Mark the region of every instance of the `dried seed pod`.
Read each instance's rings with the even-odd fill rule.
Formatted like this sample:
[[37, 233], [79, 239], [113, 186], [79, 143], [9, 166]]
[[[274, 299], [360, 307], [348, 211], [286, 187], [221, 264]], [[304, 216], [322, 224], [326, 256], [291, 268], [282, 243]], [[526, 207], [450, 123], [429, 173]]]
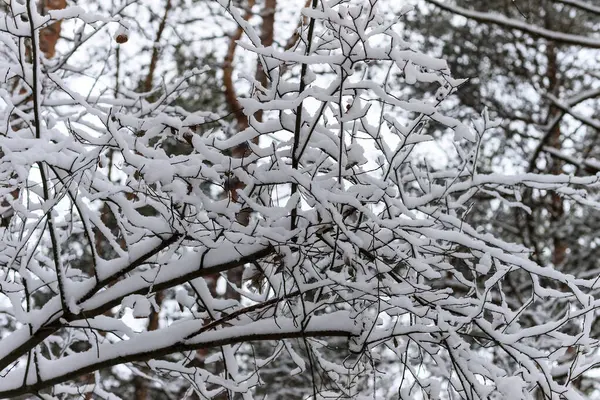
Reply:
[[128, 41], [128, 37], [129, 36], [121, 34], [123, 35], [118, 35], [115, 37], [115, 41], [120, 44], [126, 43]]
[[125, 27], [121, 25], [117, 31], [116, 32], [114, 36], [115, 41], [119, 44], [122, 44], [127, 42], [129, 38], [129, 30]]

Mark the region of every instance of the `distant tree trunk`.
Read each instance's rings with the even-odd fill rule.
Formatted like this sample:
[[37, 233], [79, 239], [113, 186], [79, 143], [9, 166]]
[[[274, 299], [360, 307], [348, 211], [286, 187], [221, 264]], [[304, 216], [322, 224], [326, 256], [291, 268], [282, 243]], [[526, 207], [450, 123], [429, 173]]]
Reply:
[[[56, 47], [58, 40], [60, 37], [62, 21], [59, 20], [41, 29], [39, 33], [39, 47], [47, 59], [53, 58], [56, 54]], [[67, 5], [66, 0], [43, 0], [40, 4], [41, 13], [45, 15], [52, 10], [60, 10], [66, 8]], [[80, 377], [80, 381], [82, 385], [93, 384], [95, 380], [94, 373]], [[92, 392], [87, 392], [84, 396], [84, 400], [90, 400], [94, 397]], [[19, 195], [19, 191], [18, 189], [12, 192], [14, 199], [17, 199]], [[105, 218], [103, 214], [103, 219]]]
[[[168, 16], [172, 8], [172, 4], [171, 0], [167, 0], [164, 9], [156, 34], [146, 77], [141, 84], [141, 91], [148, 92], [152, 90], [153, 81], [159, 61], [160, 49], [159, 45], [165, 29]], [[156, 292], [154, 299], [157, 309], [151, 311], [148, 319], [147, 328], [148, 331], [153, 331], [159, 329], [160, 308], [165, 297], [164, 291]], [[147, 380], [140, 376], [136, 376], [133, 381], [134, 387], [134, 396], [135, 400], [150, 400]]]
[[[40, 30], [40, 41], [39, 43], [40, 49], [48, 59], [53, 58], [56, 51], [56, 45], [60, 36], [61, 28], [61, 21], [57, 21], [52, 24]], [[54, 10], [58, 10], [66, 8], [66, 0], [44, 0], [42, 3], [42, 13], [46, 15], [48, 11]]]
[[[549, 83], [548, 88], [548, 92], [556, 96], [560, 85], [558, 77], [557, 54], [556, 44], [548, 41], [547, 46], [546, 54], [548, 66], [547, 76]], [[550, 205], [549, 212], [551, 217], [552, 229], [556, 230], [564, 216], [564, 205], [561, 197], [557, 192], [552, 192], [550, 196]], [[558, 267], [564, 263], [568, 246], [565, 240], [561, 236], [559, 232], [554, 232], [553, 239], [553, 244], [552, 263]], [[556, 124], [550, 133], [548, 145], [558, 150], [562, 148], [561, 137], [561, 131], [560, 124]], [[550, 168], [549, 173], [557, 175], [562, 173], [563, 164], [558, 158], [553, 158]], [[561, 112], [557, 107], [551, 106], [548, 115], [548, 122]]]
[[[57, 21], [39, 31], [39, 45], [40, 49], [44, 54], [47, 59], [53, 58], [56, 52], [56, 45], [60, 35], [61, 25], [61, 21]], [[18, 188], [10, 188], [9, 192], [0, 196], [0, 227], [5, 227], [9, 226], [14, 214], [11, 203], [20, 197], [20, 189]], [[66, 8], [66, 0], [43, 0], [40, 4], [42, 14], [46, 14], [49, 10], [57, 10]], [[0, 158], [2, 158], [3, 154], [0, 148]], [[21, 93], [24, 93], [25, 89], [21, 89]], [[14, 88], [17, 88], [16, 83]]]

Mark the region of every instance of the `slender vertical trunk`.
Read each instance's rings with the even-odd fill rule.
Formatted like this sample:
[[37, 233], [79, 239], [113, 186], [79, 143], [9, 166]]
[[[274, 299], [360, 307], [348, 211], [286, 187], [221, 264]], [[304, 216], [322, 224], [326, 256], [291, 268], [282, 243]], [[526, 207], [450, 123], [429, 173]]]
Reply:
[[[39, 32], [39, 47], [47, 59], [53, 58], [56, 54], [56, 46], [60, 37], [62, 21], [59, 20], [43, 28]], [[66, 8], [66, 0], [43, 0], [39, 5], [42, 14], [45, 15], [52, 10], [60, 10]], [[82, 376], [80, 379], [81, 385], [94, 384], [95, 380], [94, 373]], [[93, 397], [93, 393], [88, 392], [82, 397], [86, 400], [91, 400]], [[19, 189], [15, 189], [11, 194], [15, 200], [19, 197]]]
[[[235, 129], [239, 132], [249, 127], [249, 119], [244, 113], [238, 100], [233, 81], [234, 59], [238, 41], [243, 36], [243, 30], [239, 26], [230, 39], [223, 66], [223, 81], [225, 98], [231, 112], [235, 116], [236, 125]], [[263, 9], [261, 13], [262, 19], [260, 38], [263, 46], [267, 47], [274, 44], [274, 27], [275, 13], [277, 4], [276, 0], [264, 0]], [[227, 184], [227, 195], [234, 204], [240, 200], [237, 191], [244, 188], [244, 184], [232, 176]], [[268, 86], [268, 73], [264, 70], [261, 61], [257, 60], [256, 80], [263, 87]], [[251, 152], [249, 144], [245, 143], [232, 149], [232, 157], [239, 158], [247, 157]], [[227, 271], [227, 279], [239, 286], [242, 284], [242, 268]], [[236, 216], [237, 223], [246, 227], [250, 222], [250, 211], [242, 210]], [[197, 366], [203, 366], [203, 360], [208, 355], [206, 350], [199, 350], [193, 364]], [[212, 294], [216, 296], [216, 286], [219, 275], [206, 278]], [[240, 300], [239, 294], [228, 285], [225, 294], [226, 298]], [[252, 15], [252, 9], [255, 4], [255, 0], [249, 0], [246, 6], [247, 11], [244, 16], [244, 20], [249, 20]], [[263, 112], [259, 110], [253, 117], [260, 122], [263, 118]], [[217, 399], [227, 399], [229, 395], [224, 392]], [[258, 137], [252, 142], [258, 145]], [[222, 370], [223, 366], [217, 366], [218, 370]]]
[[[274, 41], [274, 21], [277, 4], [277, 0], [264, 0], [264, 7], [262, 13], [262, 22], [260, 36], [262, 45], [266, 47], [272, 46]], [[265, 88], [267, 84], [267, 74], [264, 70], [261, 62], [257, 61], [256, 80]], [[256, 121], [262, 121], [264, 111], [260, 110], [255, 115]]]
[[[39, 31], [39, 45], [40, 49], [44, 54], [47, 59], [53, 58], [56, 53], [56, 45], [60, 35], [61, 25], [61, 21], [57, 21]], [[11, 203], [19, 198], [20, 194], [20, 188], [16, 187], [4, 195], [0, 195], [0, 227], [8, 227], [12, 219], [14, 212]], [[49, 10], [57, 10], [66, 8], [66, 0], [45, 0], [40, 3], [42, 14], [46, 14]], [[0, 159], [4, 156], [0, 148]], [[21, 94], [24, 93], [24, 89], [21, 89]], [[16, 90], [17, 85], [13, 86]]]
[[[548, 83], [548, 92], [557, 96], [560, 85], [557, 58], [557, 51], [555, 43], [549, 42], [547, 46], [546, 54], [548, 66], [547, 73]], [[557, 229], [559, 226], [564, 216], [564, 206], [563, 201], [558, 193], [552, 192], [550, 196], [550, 204], [549, 211], [550, 215], [551, 229]], [[553, 243], [552, 262], [555, 266], [560, 266], [564, 263], [568, 246], [566, 242], [559, 232], [555, 232], [552, 239]], [[560, 124], [556, 124], [549, 136], [548, 146], [560, 150], [562, 146], [561, 139], [562, 141]], [[558, 158], [553, 158], [548, 171], [550, 174], [557, 175], [562, 173], [563, 164]], [[557, 114], [561, 112], [557, 107], [551, 106], [548, 113], [548, 120], [552, 120]]]
[[[163, 12], [156, 34], [148, 68], [148, 72], [144, 80], [140, 82], [140, 91], [147, 92], [151, 91], [159, 60], [160, 52], [160, 44], [166, 25], [169, 14], [172, 8], [172, 0], [166, 0], [165, 6]], [[156, 310], [152, 310], [149, 316], [147, 326], [147, 331], [153, 331], [159, 329], [160, 309], [165, 297], [165, 293], [159, 290], [155, 295]], [[150, 399], [149, 394], [148, 384], [147, 380], [137, 375], [133, 380], [134, 390], [134, 400], [145, 400]]]

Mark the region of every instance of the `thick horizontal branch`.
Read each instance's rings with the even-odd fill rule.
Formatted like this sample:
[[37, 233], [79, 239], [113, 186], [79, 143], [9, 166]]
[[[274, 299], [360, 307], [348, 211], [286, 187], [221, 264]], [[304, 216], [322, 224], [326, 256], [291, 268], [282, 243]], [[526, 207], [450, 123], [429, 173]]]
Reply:
[[[44, 340], [63, 326], [63, 324], [60, 319], [67, 321], [79, 319], [82, 316], [76, 316], [68, 311], [63, 309], [58, 298], [55, 297], [47, 302], [40, 311], [40, 314], [49, 315], [49, 319], [41, 323], [39, 328], [29, 335], [30, 326], [24, 326], [4, 338], [2, 342], [3, 346], [0, 349], [0, 372], [31, 350]], [[176, 240], [175, 235], [170, 239], [158, 241], [156, 245], [147, 250], [142, 252], [127, 265], [119, 269], [119, 271], [130, 271], [134, 268], [143, 264], [149, 259], [163, 250]], [[75, 301], [76, 304], [84, 301], [102, 288], [96, 282]]]
[[[159, 291], [183, 284], [197, 278], [211, 276], [229, 270], [240, 267], [248, 263], [257, 261], [273, 252], [273, 247], [265, 245], [255, 245], [253, 246], [225, 246], [210, 250], [203, 254], [196, 255], [187, 259], [178, 260], [161, 267], [157, 275], [155, 270], [129, 277], [125, 280], [120, 281], [86, 301], [80, 304], [83, 310], [80, 316], [88, 318], [102, 314], [106, 311], [120, 304], [123, 298], [135, 294], [147, 294], [150, 286], [154, 292]], [[226, 258], [219, 257], [214, 258], [212, 253], [226, 254]], [[243, 249], [252, 251], [241, 251]]]
[[452, 5], [436, 0], [425, 0], [425, 1], [451, 13], [465, 17], [483, 23], [493, 24], [506, 27], [526, 33], [534, 37], [541, 38], [560, 43], [596, 49], [600, 49], [600, 39], [593, 38], [554, 31], [539, 27], [516, 19], [508, 18], [503, 15], [479, 12]]
[[314, 316], [304, 328], [289, 318], [283, 318], [263, 320], [243, 326], [235, 326], [213, 331], [205, 332], [190, 339], [186, 338], [201, 328], [203, 322], [198, 320], [176, 323], [165, 329], [141, 333], [133, 339], [112, 344], [102, 344], [97, 349], [75, 354], [56, 360], [47, 360], [43, 359], [39, 362], [41, 381], [36, 381], [36, 373], [29, 373], [26, 378], [25, 367], [11, 371], [0, 383], [0, 398], [10, 398], [29, 393], [33, 393], [93, 372], [97, 370], [131, 362], [141, 362], [160, 358], [174, 353], [211, 348], [251, 341], [279, 340], [284, 339], [314, 337], [348, 337], [357, 336], [360, 332], [348, 313], [338, 312], [345, 315], [332, 315]]
[[[63, 327], [68, 322], [96, 316], [120, 304], [123, 298], [132, 294], [147, 294], [150, 286], [155, 291], [163, 290], [181, 284], [198, 277], [210, 276], [220, 272], [241, 266], [248, 262], [254, 261], [271, 253], [274, 248], [267, 246], [254, 246], [254, 251], [247, 254], [241, 253], [234, 247], [221, 246], [217, 249], [213, 249], [199, 255], [195, 264], [181, 265], [168, 265], [161, 269], [161, 273], [154, 279], [146, 279], [142, 276], [134, 276], [118, 282], [111, 287], [90, 297], [84, 295], [77, 303], [81, 308], [81, 313], [64, 315], [57, 303], [54, 311], [50, 310], [53, 315], [52, 321], [41, 327], [31, 335], [28, 334], [29, 326], [24, 326], [2, 340], [5, 351], [1, 351], [0, 370], [5, 368], [34, 348], [49, 336]], [[132, 262], [132, 264], [140, 264], [141, 257]], [[148, 255], [156, 253], [152, 251], [143, 255], [146, 260]], [[237, 246], [243, 248], [247, 248], [250, 246]]]
[[586, 2], [578, 0], [553, 0], [557, 3], [559, 3], [570, 6], [577, 9], [591, 13], [597, 14], [600, 15], [600, 7], [586, 3]]
[[83, 302], [90, 298], [99, 291], [114, 284], [119, 279], [145, 263], [149, 259], [176, 242], [182, 236], [175, 234], [166, 239], [162, 240], [160, 244], [139, 257], [134, 261], [128, 264], [126, 267], [118, 269], [106, 277], [97, 281], [94, 287], [86, 293], [83, 297], [78, 300], [78, 303]]

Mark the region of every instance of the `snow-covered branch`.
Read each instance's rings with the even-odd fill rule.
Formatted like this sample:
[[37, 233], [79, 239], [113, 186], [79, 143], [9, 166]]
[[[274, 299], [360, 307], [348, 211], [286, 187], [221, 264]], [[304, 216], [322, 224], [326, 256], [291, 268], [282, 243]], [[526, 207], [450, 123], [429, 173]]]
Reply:
[[[295, 46], [266, 45], [236, 2], [217, 0], [208, 14], [239, 25], [237, 53], [260, 63], [265, 75], [245, 74], [226, 77], [249, 92], [237, 100], [249, 124], [234, 123], [228, 110], [212, 98], [221, 95], [221, 80], [206, 95], [194, 79], [211, 79], [210, 68], [165, 75], [161, 84], [153, 88], [146, 74], [128, 88], [105, 82], [120, 74], [109, 55], [100, 69], [75, 64], [85, 44], [119, 54], [135, 42], [124, 11], [131, 2], [106, 12], [107, 17], [91, 16], [78, 6], [50, 15], [73, 22], [74, 38], [50, 61], [42, 56], [35, 36], [52, 18], [40, 15], [32, 2], [12, 2], [0, 27], [2, 82], [0, 110], [0, 214], [10, 207], [14, 215], [0, 227], [1, 397], [41, 392], [44, 396], [73, 396], [73, 387], [105, 396], [111, 388], [95, 375], [110, 373], [116, 379], [172, 379], [202, 398], [240, 395], [250, 400], [270, 371], [282, 367], [290, 376], [310, 372], [314, 398], [324, 394], [352, 399], [376, 393], [370, 385], [382, 359], [393, 357], [393, 368], [402, 368], [402, 381], [393, 383], [408, 397], [434, 398], [443, 391], [469, 399], [577, 396], [578, 390], [572, 379], [557, 378], [571, 362], [576, 376], [589, 372], [594, 364], [582, 359], [563, 359], [558, 356], [577, 346], [593, 355], [599, 346], [591, 323], [599, 305], [597, 278], [570, 274], [532, 260], [530, 249], [495, 236], [485, 223], [478, 225], [469, 218], [474, 202], [485, 201], [490, 208], [532, 210], [521, 200], [524, 192], [552, 193], [578, 207], [600, 210], [595, 194], [600, 177], [480, 171], [480, 146], [500, 125], [486, 111], [469, 123], [448, 115], [443, 107], [466, 82], [452, 77], [446, 61], [422, 53], [398, 31], [398, 20], [385, 17], [378, 2], [313, 2], [302, 10]], [[528, 27], [533, 35], [594, 47], [594, 40]], [[421, 159], [436, 144], [447, 150], [447, 161], [433, 163]], [[514, 21], [471, 11], [467, 16], [526, 30]], [[168, 35], [169, 19], [182, 15], [173, 9], [162, 14], [156, 41]], [[119, 43], [93, 42], [113, 25]], [[553, 102], [577, 118], [572, 102]], [[114, 372], [125, 365], [136, 378]], [[186, 394], [161, 384], [174, 398]], [[151, 48], [155, 69], [159, 50]], [[97, 389], [87, 379], [96, 379]]]
[[557, 3], [563, 4], [577, 9], [591, 13], [600, 15], [600, 7], [596, 5], [584, 1], [578, 0], [553, 0]]
[[426, 2], [434, 5], [444, 10], [479, 22], [498, 25], [520, 31], [530, 35], [536, 38], [541, 38], [560, 43], [596, 49], [600, 49], [600, 39], [549, 30], [527, 22], [509, 18], [500, 14], [489, 13], [474, 11], [441, 1], [435, 0], [425, 0]]

